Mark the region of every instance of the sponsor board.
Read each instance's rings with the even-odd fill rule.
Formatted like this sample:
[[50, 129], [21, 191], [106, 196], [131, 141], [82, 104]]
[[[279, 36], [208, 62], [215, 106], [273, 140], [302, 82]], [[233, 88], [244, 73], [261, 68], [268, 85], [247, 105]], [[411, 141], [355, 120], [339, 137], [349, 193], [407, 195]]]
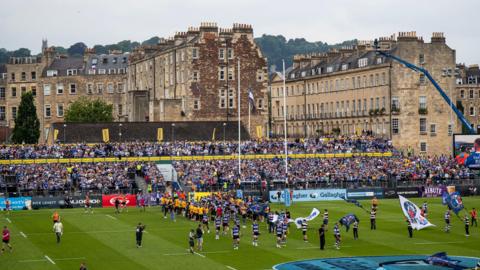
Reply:
[[212, 192], [189, 192], [188, 195], [189, 201], [200, 201], [202, 198], [211, 196], [212, 194]]
[[279, 270], [294, 270], [317, 269], [342, 270], [349, 270], [353, 269], [358, 270], [370, 270], [374, 269], [381, 270], [407, 270], [420, 269], [425, 270], [456, 269], [473, 269], [476, 265], [480, 258], [456, 256], [449, 256], [450, 259], [456, 261], [457, 266], [453, 267], [445, 265], [432, 265], [429, 259], [430, 256], [422, 255], [407, 255], [403, 256], [382, 256], [360, 257], [328, 258], [290, 262], [276, 265], [272, 269]]
[[350, 199], [370, 199], [374, 197], [381, 198], [383, 198], [383, 189], [379, 188], [375, 189], [347, 189], [347, 198]]
[[[77, 208], [85, 206], [86, 196], [73, 196], [69, 197], [32, 197], [32, 208], [36, 209], [45, 208]], [[102, 196], [90, 196], [90, 203], [91, 207], [102, 207]]]
[[124, 195], [120, 194], [116, 194], [114, 195], [103, 195], [102, 198], [102, 207], [114, 207], [115, 205], [115, 200], [118, 198], [121, 203], [125, 201], [127, 206], [136, 206], [136, 196], [134, 195], [128, 194]]
[[407, 187], [403, 188], [397, 188], [396, 191], [396, 195], [400, 195], [404, 197], [421, 197], [421, 192], [420, 188], [414, 187]]
[[[7, 198], [10, 202], [10, 206], [11, 210], [18, 210], [27, 209], [31, 209], [31, 205], [32, 197], [9, 197], [11, 198]], [[1, 199], [0, 197], [0, 210], [4, 210], [6, 207], [5, 201], [6, 199], [2, 197]]]
[[[318, 189], [316, 190], [294, 190], [291, 197], [292, 202], [299, 202], [316, 201], [339, 200], [343, 200], [342, 198], [346, 196], [346, 189]], [[285, 203], [285, 192], [281, 191], [279, 199], [278, 195], [278, 191], [269, 191], [269, 200], [272, 202], [280, 202]], [[291, 195], [287, 193], [287, 196]]]

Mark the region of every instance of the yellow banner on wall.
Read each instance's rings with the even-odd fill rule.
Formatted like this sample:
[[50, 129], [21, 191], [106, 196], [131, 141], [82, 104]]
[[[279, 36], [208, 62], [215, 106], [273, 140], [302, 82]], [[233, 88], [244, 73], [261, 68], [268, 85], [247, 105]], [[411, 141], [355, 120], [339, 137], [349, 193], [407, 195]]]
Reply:
[[157, 128], [157, 141], [161, 142], [162, 140], [163, 142], [163, 128]]
[[109, 129], [102, 129], [102, 136], [103, 140], [105, 143], [109, 142]]
[[263, 130], [262, 126], [256, 126], [257, 139], [258, 138], [263, 138]]
[[54, 129], [54, 141], [57, 141], [59, 130], [58, 129]]

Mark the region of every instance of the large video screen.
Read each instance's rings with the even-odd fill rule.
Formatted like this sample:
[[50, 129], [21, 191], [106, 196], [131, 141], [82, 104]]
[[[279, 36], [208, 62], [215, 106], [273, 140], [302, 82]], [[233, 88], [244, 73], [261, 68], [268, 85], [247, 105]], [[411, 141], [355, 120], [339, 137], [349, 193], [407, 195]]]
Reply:
[[457, 162], [466, 166], [472, 169], [480, 169], [480, 134], [453, 134], [453, 153]]

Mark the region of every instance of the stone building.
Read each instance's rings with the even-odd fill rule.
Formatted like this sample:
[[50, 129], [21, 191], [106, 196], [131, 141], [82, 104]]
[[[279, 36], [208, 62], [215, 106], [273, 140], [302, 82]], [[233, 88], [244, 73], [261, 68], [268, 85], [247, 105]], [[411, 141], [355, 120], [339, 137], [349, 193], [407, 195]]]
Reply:
[[[458, 64], [456, 72], [457, 77], [456, 82], [456, 91], [455, 95], [457, 107], [463, 112], [466, 118], [477, 132], [480, 133], [480, 70], [478, 65], [474, 65], [466, 66], [463, 64]], [[466, 132], [464, 129], [462, 132]]]
[[13, 128], [15, 119], [22, 94], [28, 91], [33, 92], [38, 117], [40, 121], [41, 131], [40, 143], [53, 141], [52, 123], [63, 122], [64, 113], [70, 104], [80, 97], [85, 96], [93, 98], [99, 98], [114, 105], [114, 121], [126, 121], [126, 79], [128, 55], [114, 51], [107, 55], [96, 55], [93, 50], [87, 49], [83, 57], [68, 57], [58, 54], [53, 47], [48, 47], [46, 41], [43, 41], [41, 56], [32, 57], [12, 58], [6, 66], [6, 83], [4, 89], [0, 79], [0, 121], [3, 121], [3, 125]]
[[[286, 73], [286, 109], [283, 104], [283, 76], [279, 73], [273, 76], [271, 84], [272, 105], [272, 132], [277, 135], [283, 134], [284, 111], [287, 115], [287, 134], [291, 137], [308, 137], [324, 134], [338, 133], [343, 134], [358, 134], [365, 132], [391, 139], [395, 147], [417, 153], [440, 154], [451, 153], [451, 135], [460, 128], [448, 105], [424, 75], [413, 71], [396, 62], [375, 53], [372, 41], [360, 41], [357, 45], [334, 50], [324, 54], [302, 55], [295, 56], [293, 67]], [[446, 45], [443, 33], [433, 33], [430, 44], [425, 42], [414, 32], [400, 32], [398, 36], [384, 37], [379, 39], [380, 49], [395, 55], [409, 62], [427, 69], [448, 95], [453, 97], [455, 78], [444, 74], [446, 70], [452, 70], [455, 66], [455, 51]]]
[[[252, 26], [243, 24], [234, 24], [232, 28], [218, 28], [215, 23], [202, 23], [200, 27], [190, 27], [187, 32], [177, 32], [173, 38], [163, 39], [157, 45], [140, 47], [131, 54], [128, 71], [128, 94], [127, 98], [129, 121], [232, 121], [237, 120], [237, 113], [238, 81], [240, 77], [241, 112], [243, 125], [247, 126], [248, 105], [249, 107], [248, 88], [252, 92], [256, 108], [251, 113], [251, 127], [250, 134], [256, 134], [256, 126], [263, 126], [262, 133], [266, 134], [267, 120], [267, 69], [266, 60], [254, 41]], [[237, 65], [240, 60], [240, 71]]]

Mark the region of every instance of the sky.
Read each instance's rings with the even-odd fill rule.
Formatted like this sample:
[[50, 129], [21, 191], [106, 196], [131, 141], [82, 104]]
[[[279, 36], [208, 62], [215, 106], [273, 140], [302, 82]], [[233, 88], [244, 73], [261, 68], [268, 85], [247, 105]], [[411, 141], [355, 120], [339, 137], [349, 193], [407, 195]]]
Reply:
[[310, 41], [319, 41], [335, 43], [353, 39], [368, 40], [402, 31], [415, 31], [429, 43], [432, 32], [444, 32], [449, 46], [457, 51], [457, 63], [476, 64], [480, 63], [480, 52], [477, 48], [480, 43], [480, 35], [476, 29], [480, 1], [476, 0], [335, 0], [277, 0], [271, 1], [255, 0], [83, 0], [0, 0], [0, 46], [9, 50], [25, 47], [36, 53], [40, 52], [42, 38], [47, 38], [50, 46], [61, 46], [68, 47], [76, 42], [82, 41], [91, 47], [96, 44], [109, 44], [128, 39], [140, 42], [154, 36], [167, 37], [172, 36], [177, 31], [184, 31], [190, 26], [198, 26], [202, 22], [217, 22], [219, 27], [231, 27], [234, 22], [252, 24], [255, 36], [265, 34], [282, 35], [288, 38], [304, 38]]

